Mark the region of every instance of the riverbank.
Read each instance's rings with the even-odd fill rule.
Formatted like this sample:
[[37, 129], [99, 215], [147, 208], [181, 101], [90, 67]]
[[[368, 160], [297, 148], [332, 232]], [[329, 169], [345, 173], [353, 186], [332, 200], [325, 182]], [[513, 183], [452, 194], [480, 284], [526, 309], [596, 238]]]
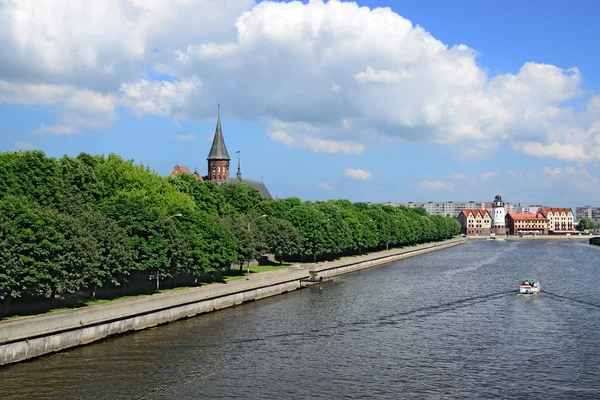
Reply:
[[580, 235], [575, 235], [521, 235], [523, 236], [515, 235], [508, 235], [486, 236], [467, 236], [466, 239], [471, 240], [533, 240], [587, 240], [593, 237], [593, 235]]
[[85, 308], [19, 318], [0, 322], [0, 365], [5, 365], [60, 351], [69, 348], [84, 345], [114, 335], [148, 328], [180, 319], [237, 305], [284, 293], [301, 288], [300, 280], [309, 278], [311, 269], [324, 277], [330, 277], [393, 262], [402, 259], [458, 245], [467, 242], [463, 237], [440, 242], [424, 244], [407, 248], [390, 250], [312, 265], [298, 265], [270, 272], [258, 273], [245, 280], [232, 281], [226, 284], [216, 284], [169, 293], [163, 293]]

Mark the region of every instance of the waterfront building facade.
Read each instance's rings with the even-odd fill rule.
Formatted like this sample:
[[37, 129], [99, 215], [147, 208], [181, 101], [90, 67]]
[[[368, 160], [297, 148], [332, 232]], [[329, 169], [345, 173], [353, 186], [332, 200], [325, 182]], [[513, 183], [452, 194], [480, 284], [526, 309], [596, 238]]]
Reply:
[[574, 232], [574, 219], [573, 214], [571, 208], [539, 208], [536, 214], [540, 214], [548, 220], [548, 233], [567, 233]]
[[468, 235], [477, 235], [486, 236], [490, 235], [491, 231], [492, 215], [486, 210], [473, 210], [462, 210], [459, 214], [457, 219], [461, 227], [461, 234]]
[[548, 220], [540, 213], [533, 214], [525, 213], [508, 213], [505, 218], [505, 225], [510, 235], [527, 235], [548, 234]]

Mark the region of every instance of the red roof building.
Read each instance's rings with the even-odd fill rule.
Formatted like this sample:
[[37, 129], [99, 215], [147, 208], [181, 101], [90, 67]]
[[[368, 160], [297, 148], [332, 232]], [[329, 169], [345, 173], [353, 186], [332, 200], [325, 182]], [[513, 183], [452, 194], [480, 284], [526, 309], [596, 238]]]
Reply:
[[510, 235], [517, 235], [548, 234], [548, 219], [544, 217], [541, 213], [534, 214], [524, 213], [508, 213], [506, 217], [506, 226], [508, 229]]
[[465, 235], [486, 236], [490, 235], [492, 219], [490, 212], [488, 210], [476, 209], [470, 209], [461, 211], [458, 216], [457, 219], [461, 227], [461, 233]]
[[537, 213], [548, 219], [548, 229], [549, 233], [556, 233], [556, 234], [572, 232], [574, 231], [574, 217], [571, 208], [553, 208], [548, 207], [544, 208], [538, 208]]
[[201, 176], [196, 169], [193, 174], [188, 167], [176, 165], [174, 168], [173, 173], [172, 171], [171, 176], [177, 176], [181, 174], [193, 175], [194, 176], [200, 181], [204, 180], [202, 176]]

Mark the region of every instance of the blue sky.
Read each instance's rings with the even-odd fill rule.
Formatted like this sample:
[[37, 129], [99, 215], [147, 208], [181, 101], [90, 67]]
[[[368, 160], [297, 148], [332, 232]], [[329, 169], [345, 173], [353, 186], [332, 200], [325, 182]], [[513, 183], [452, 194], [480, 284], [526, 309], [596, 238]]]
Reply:
[[0, 150], [40, 149], [50, 156], [113, 152], [168, 175], [176, 163], [205, 172], [219, 101], [224, 135], [231, 156], [241, 150], [243, 177], [264, 180], [273, 195], [311, 200], [335, 198], [376, 202], [491, 200], [498, 192], [509, 202], [555, 206], [600, 205], [600, 58], [595, 50], [600, 28], [595, 18], [600, 12], [596, 1], [393, 1], [378, 0], [278, 3], [243, 0], [154, 3], [147, 1], [107, 0], [100, 5], [62, 0], [44, 3], [23, 0], [0, 9], [0, 55], [5, 62], [0, 68]]

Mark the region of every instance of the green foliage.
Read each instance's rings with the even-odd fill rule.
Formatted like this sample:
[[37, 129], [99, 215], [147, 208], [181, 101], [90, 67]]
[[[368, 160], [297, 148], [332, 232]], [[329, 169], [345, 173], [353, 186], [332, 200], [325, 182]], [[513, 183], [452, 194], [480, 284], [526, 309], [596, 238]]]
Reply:
[[593, 219], [586, 218], [582, 218], [579, 222], [578, 227], [577, 227], [579, 231], [595, 230], [599, 228], [599, 225], [597, 221]]
[[[154, 284], [148, 279], [171, 280], [173, 287], [180, 281], [198, 281], [214, 272], [229, 270], [232, 264], [244, 265], [267, 253], [274, 255], [279, 261], [299, 257], [334, 257], [391, 247], [447, 239], [459, 233], [460, 227], [454, 218], [427, 215], [425, 210], [357, 203], [344, 200], [304, 202], [294, 197], [276, 201], [263, 199], [257, 190], [244, 183], [233, 182], [218, 185], [183, 174], [176, 177], [162, 177], [145, 167], [115, 155], [96, 156], [83, 153], [76, 157], [49, 158], [39, 151], [0, 153], [0, 297], [6, 305], [12, 299], [52, 299], [56, 296], [72, 293], [94, 297], [98, 288], [130, 287], [130, 294], [143, 292]], [[582, 221], [581, 227], [598, 225]]]

